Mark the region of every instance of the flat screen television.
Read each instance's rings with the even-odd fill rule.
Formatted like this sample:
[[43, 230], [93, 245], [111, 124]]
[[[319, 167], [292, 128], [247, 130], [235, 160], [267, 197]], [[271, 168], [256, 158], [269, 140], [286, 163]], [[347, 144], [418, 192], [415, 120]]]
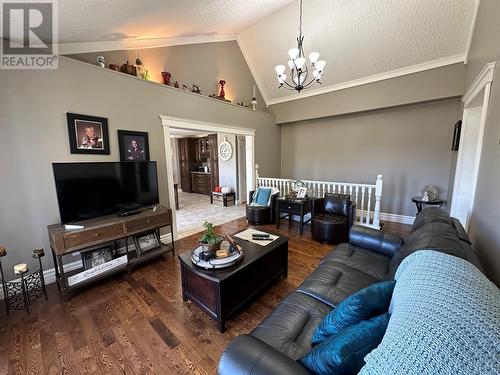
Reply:
[[98, 217], [110, 214], [135, 210], [141, 207], [157, 204], [159, 200], [156, 161], [147, 162], [95, 162], [73, 163], [53, 163], [53, 168], [61, 221], [65, 224]]

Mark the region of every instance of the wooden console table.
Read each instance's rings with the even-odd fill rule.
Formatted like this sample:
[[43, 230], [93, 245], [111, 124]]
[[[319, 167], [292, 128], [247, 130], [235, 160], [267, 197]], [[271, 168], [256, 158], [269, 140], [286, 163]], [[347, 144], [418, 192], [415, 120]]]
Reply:
[[[70, 298], [75, 290], [95, 282], [123, 270], [130, 270], [137, 265], [170, 252], [174, 255], [174, 247], [173, 236], [170, 244], [163, 244], [160, 239], [160, 228], [170, 226], [170, 233], [173, 234], [171, 209], [158, 206], [154, 212], [151, 208], [144, 209], [138, 214], [126, 217], [121, 217], [116, 214], [109, 215], [99, 218], [82, 221], [74, 224], [83, 225], [84, 229], [67, 230], [60, 224], [48, 225], [48, 232], [55, 267], [56, 281], [66, 300]], [[78, 275], [86, 271], [84, 267], [70, 270], [64, 270], [63, 257], [78, 252], [84, 253], [99, 249], [109, 244], [115, 246], [120, 241], [125, 245], [125, 252], [121, 257], [113, 260], [116, 266], [90, 277], [74, 282], [72, 276]], [[150, 232], [156, 233], [160, 247], [140, 254], [136, 251], [129, 251], [129, 239], [137, 235], [144, 234]]]

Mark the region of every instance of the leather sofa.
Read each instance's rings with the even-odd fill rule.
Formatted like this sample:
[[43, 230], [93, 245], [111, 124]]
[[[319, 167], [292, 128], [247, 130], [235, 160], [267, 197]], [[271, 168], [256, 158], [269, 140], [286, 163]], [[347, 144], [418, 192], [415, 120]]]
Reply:
[[280, 193], [273, 194], [271, 198], [270, 206], [250, 206], [253, 200], [254, 192], [256, 191], [250, 191], [249, 194], [248, 203], [246, 207], [246, 218], [250, 224], [260, 225], [263, 224], [270, 224], [275, 223], [276, 219], [276, 200]]
[[320, 242], [337, 244], [343, 242], [348, 242], [349, 231], [353, 224], [356, 217], [356, 206], [350, 200], [350, 195], [344, 194], [339, 194], [325, 193], [324, 198], [315, 199], [312, 204], [311, 217], [311, 231], [313, 239]]
[[397, 236], [361, 226], [353, 226], [350, 231], [349, 242], [338, 245], [321, 261], [319, 265], [296, 290], [290, 293], [273, 311], [266, 319], [249, 334], [239, 336], [232, 340], [225, 349], [221, 357], [218, 368], [218, 374], [225, 375], [250, 374], [254, 375], [293, 374], [310, 374], [296, 360], [304, 356], [311, 348], [311, 338], [314, 331], [324, 317], [340, 302], [348, 296], [357, 291], [379, 281], [392, 279], [400, 263], [410, 254], [420, 250], [431, 249], [460, 257], [472, 263], [482, 271], [481, 266], [465, 232], [458, 220], [452, 218], [442, 209], [430, 207], [423, 210], [416, 218], [410, 235], [405, 241]]

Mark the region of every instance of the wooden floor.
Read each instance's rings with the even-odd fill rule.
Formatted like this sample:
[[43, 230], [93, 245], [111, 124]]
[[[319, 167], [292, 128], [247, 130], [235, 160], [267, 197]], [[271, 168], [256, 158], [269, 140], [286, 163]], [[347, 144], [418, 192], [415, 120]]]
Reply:
[[[63, 303], [54, 284], [49, 285], [49, 302], [40, 301], [35, 304], [31, 313], [15, 312], [8, 316], [0, 312], [0, 374], [214, 374], [221, 353], [228, 342], [237, 335], [251, 331], [291, 291], [316, 267], [322, 257], [333, 247], [312, 241], [308, 228], [302, 237], [298, 235], [298, 224], [294, 223], [290, 229], [284, 219], [279, 232], [289, 237], [289, 268], [288, 277], [279, 281], [260, 298], [227, 323], [228, 329], [222, 335], [217, 331], [215, 323], [190, 302], [182, 303], [178, 259], [169, 255], [133, 271], [130, 275], [124, 274], [98, 285], [90, 287], [76, 296], [68, 303]], [[223, 233], [234, 233], [248, 226], [243, 218], [219, 226], [218, 230]], [[409, 233], [409, 225], [387, 223], [382, 230], [405, 236]], [[195, 235], [180, 240], [176, 245], [178, 252], [189, 251], [197, 239]], [[276, 231], [274, 226], [263, 226], [259, 228]]]

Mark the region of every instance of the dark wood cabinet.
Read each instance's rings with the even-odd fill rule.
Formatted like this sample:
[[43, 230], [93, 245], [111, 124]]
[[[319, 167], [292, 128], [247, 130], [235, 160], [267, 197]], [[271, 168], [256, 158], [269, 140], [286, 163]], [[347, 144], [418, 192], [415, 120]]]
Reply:
[[197, 168], [196, 140], [191, 138], [183, 138], [179, 140], [179, 172], [181, 188], [185, 192], [192, 193], [191, 176], [190, 172]]
[[212, 191], [211, 187], [211, 183], [210, 174], [206, 173], [191, 172], [192, 188], [192, 190], [194, 193], [210, 195], [211, 191]]
[[217, 134], [212, 134], [208, 136], [209, 156], [208, 160], [210, 172], [210, 191], [214, 191], [215, 187], [219, 185], [219, 174], [218, 155], [218, 151]]

